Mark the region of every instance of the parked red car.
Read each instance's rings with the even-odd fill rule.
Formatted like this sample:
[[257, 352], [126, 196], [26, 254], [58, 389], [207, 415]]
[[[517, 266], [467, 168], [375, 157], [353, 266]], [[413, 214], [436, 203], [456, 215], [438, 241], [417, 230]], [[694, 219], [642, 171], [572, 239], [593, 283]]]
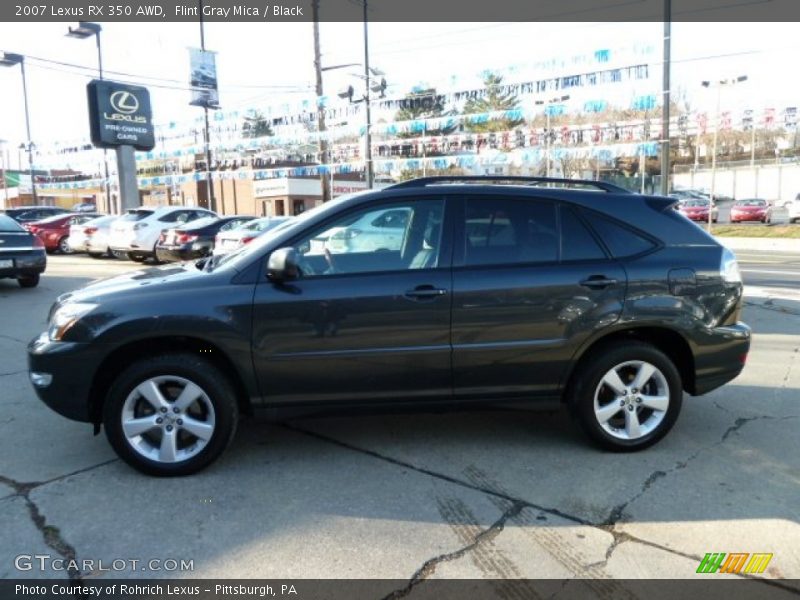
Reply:
[[712, 222], [716, 223], [718, 219], [718, 209], [715, 203], [711, 203], [708, 199], [689, 199], [684, 201], [679, 205], [678, 210], [692, 221], [708, 222], [709, 216], [709, 204], [711, 207], [711, 218]]
[[23, 225], [26, 229], [40, 238], [44, 244], [45, 248], [48, 253], [52, 253], [58, 251], [64, 254], [69, 254], [73, 252], [68, 242], [71, 225], [78, 225], [102, 215], [98, 213], [67, 213], [46, 218], [42, 220]]
[[772, 207], [765, 199], [752, 198], [736, 201], [732, 207], [730, 217], [731, 223], [735, 223], [745, 221], [759, 221], [763, 223], [771, 223]]

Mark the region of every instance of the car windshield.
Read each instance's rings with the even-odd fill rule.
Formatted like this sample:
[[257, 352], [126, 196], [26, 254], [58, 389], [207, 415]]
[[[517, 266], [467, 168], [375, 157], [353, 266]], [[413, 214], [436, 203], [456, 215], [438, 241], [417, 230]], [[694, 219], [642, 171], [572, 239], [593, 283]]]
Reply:
[[15, 220], [5, 215], [0, 215], [0, 232], [4, 233], [17, 232], [21, 232], [25, 231]]
[[119, 218], [120, 221], [131, 222], [139, 221], [153, 214], [153, 211], [151, 210], [134, 209], [129, 211], [124, 215]]
[[742, 200], [736, 203], [737, 206], [766, 206], [766, 201], [762, 199], [748, 199], [746, 200]]
[[194, 221], [190, 221], [185, 224], [186, 227], [197, 228], [202, 228], [210, 225], [214, 223], [220, 219], [215, 216], [211, 217], [203, 217]]

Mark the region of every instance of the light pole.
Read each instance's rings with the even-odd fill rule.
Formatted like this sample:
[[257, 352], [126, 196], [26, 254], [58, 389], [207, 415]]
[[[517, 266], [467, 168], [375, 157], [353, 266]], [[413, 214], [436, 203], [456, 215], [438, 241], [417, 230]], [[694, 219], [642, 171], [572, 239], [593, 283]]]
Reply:
[[29, 112], [27, 90], [27, 83], [24, 56], [19, 54], [9, 53], [0, 53], [0, 66], [11, 67], [15, 65], [20, 65], [22, 78], [27, 141], [26, 148], [27, 148], [29, 167], [29, 173], [31, 181], [31, 187], [34, 204], [38, 204], [38, 197], [34, 179], [33, 156], [33, 143], [31, 139]]
[[709, 201], [708, 220], [707, 227], [709, 232], [711, 232], [712, 222], [712, 215], [715, 197], [715, 177], [718, 135], [719, 125], [719, 117], [722, 87], [742, 82], [747, 80], [747, 76], [743, 75], [735, 78], [725, 79], [714, 82], [708, 81], [703, 81], [702, 86], [707, 88], [714, 87], [717, 89], [716, 105], [714, 119], [714, 130], [712, 148], [711, 188]]
[[[207, 175], [206, 183], [207, 185], [207, 198], [209, 210], [216, 211], [216, 200], [214, 187], [212, 181], [211, 146], [208, 110], [209, 108], [206, 102], [203, 107], [204, 111], [204, 135]], [[200, 30], [201, 51], [205, 52], [205, 40], [203, 10], [203, 0], [198, 0], [198, 10]]]
[[[365, 66], [365, 75], [353, 75], [365, 80], [365, 93], [361, 100], [357, 100], [354, 102], [364, 102], [366, 111], [365, 152], [365, 172], [368, 189], [371, 189], [374, 181], [371, 145], [371, 124], [370, 91], [379, 93], [382, 99], [387, 86], [384, 72], [376, 68]], [[349, 85], [338, 93], [339, 97], [353, 102], [354, 88]], [[351, 63], [322, 68], [321, 71], [327, 71], [352, 66], [360, 65], [362, 63]], [[365, 23], [365, 65], [368, 65], [366, 29], [366, 20]], [[370, 74], [380, 78], [380, 80], [371, 82]], [[365, 19], [366, 17], [366, 1], [365, 3]]]
[[[95, 37], [97, 50], [98, 72], [98, 76], [100, 80], [104, 80], [101, 43], [101, 34], [102, 28], [100, 24], [91, 22], [86, 22], [80, 21], [78, 27], [68, 27], [67, 37], [71, 37], [77, 39], [86, 39], [91, 37]], [[116, 206], [112, 207], [110, 188], [110, 177], [107, 156], [107, 149], [103, 148], [103, 159], [105, 179], [105, 191], [106, 203], [109, 213], [119, 212]]]
[[551, 134], [550, 127], [551, 107], [555, 104], [569, 100], [570, 96], [568, 94], [560, 97], [555, 97], [548, 100], [539, 100], [535, 101], [535, 105], [546, 105], [545, 109], [546, 121], [546, 177], [550, 177], [551, 171], [550, 149], [551, 147]]

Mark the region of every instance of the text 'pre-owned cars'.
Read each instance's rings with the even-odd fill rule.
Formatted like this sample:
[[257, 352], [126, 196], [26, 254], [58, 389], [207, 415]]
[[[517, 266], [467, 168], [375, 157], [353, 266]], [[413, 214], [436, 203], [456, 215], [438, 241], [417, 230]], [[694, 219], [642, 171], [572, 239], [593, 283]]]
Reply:
[[677, 421], [684, 392], [700, 396], [735, 378], [742, 370], [750, 346], [750, 329], [740, 321], [742, 282], [734, 254], [673, 208], [676, 199], [635, 195], [607, 183], [528, 178], [422, 178], [329, 202], [259, 237], [231, 254], [141, 271], [105, 280], [58, 298], [49, 315], [49, 329], [29, 344], [30, 379], [42, 401], [62, 415], [102, 427], [118, 455], [139, 470], [158, 475], [189, 474], [213, 462], [232, 440], [239, 415], [263, 407], [282, 414], [343, 407], [377, 408], [466, 406], [560, 399], [568, 406], [587, 435], [602, 448], [624, 451], [644, 449], [661, 439]]

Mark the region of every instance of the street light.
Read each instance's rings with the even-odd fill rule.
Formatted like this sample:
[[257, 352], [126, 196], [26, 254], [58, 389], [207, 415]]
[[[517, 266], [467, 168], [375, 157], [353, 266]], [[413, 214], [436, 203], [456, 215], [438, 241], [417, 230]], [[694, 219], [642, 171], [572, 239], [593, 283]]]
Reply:
[[745, 74], [734, 78], [724, 79], [717, 81], [702, 81], [701, 85], [707, 88], [716, 87], [717, 93], [714, 121], [714, 130], [712, 148], [711, 188], [709, 201], [708, 220], [707, 227], [709, 232], [711, 232], [712, 222], [712, 210], [715, 198], [715, 176], [718, 134], [719, 126], [719, 116], [721, 97], [721, 91], [724, 86], [733, 85], [747, 80], [748, 78]]
[[550, 177], [551, 170], [550, 151], [551, 141], [550, 120], [551, 112], [550, 107], [555, 104], [569, 100], [570, 96], [565, 94], [564, 96], [552, 98], [548, 100], [536, 100], [535, 105], [547, 105], [545, 109], [546, 119], [546, 177]]
[[[385, 97], [385, 92], [388, 86], [382, 70], [365, 65], [365, 75], [351, 73], [352, 76], [364, 80], [365, 88], [362, 98], [354, 100], [355, 91], [353, 85], [348, 85], [341, 89], [337, 94], [340, 98], [345, 99], [352, 103], [364, 102], [366, 111], [365, 152], [366, 180], [368, 189], [371, 189], [374, 181], [371, 145], [371, 118], [370, 91], [380, 94], [381, 98]], [[328, 71], [353, 66], [361, 66], [362, 63], [350, 63], [321, 68], [320, 71]], [[368, 65], [366, 22], [366, 5], [365, 8], [365, 64]], [[371, 75], [380, 79], [372, 79]]]
[[31, 140], [31, 136], [27, 90], [27, 85], [24, 56], [19, 54], [0, 52], [0, 66], [7, 67], [12, 67], [16, 65], [20, 65], [22, 77], [23, 92], [25, 116], [27, 140], [26, 148], [28, 153], [29, 171], [31, 182], [31, 187], [34, 204], [38, 204], [38, 197], [34, 180], [33, 157], [33, 144]]
[[[101, 44], [101, 34], [102, 28], [100, 24], [91, 22], [86, 22], [80, 21], [78, 27], [69, 27], [66, 36], [76, 39], [86, 39], [91, 37], [95, 37], [96, 42], [98, 66], [98, 75], [100, 80], [104, 80]], [[108, 162], [107, 157], [107, 149], [103, 149], [104, 168], [105, 176], [105, 190], [106, 202], [109, 212], [113, 212], [111, 206], [110, 179]]]

